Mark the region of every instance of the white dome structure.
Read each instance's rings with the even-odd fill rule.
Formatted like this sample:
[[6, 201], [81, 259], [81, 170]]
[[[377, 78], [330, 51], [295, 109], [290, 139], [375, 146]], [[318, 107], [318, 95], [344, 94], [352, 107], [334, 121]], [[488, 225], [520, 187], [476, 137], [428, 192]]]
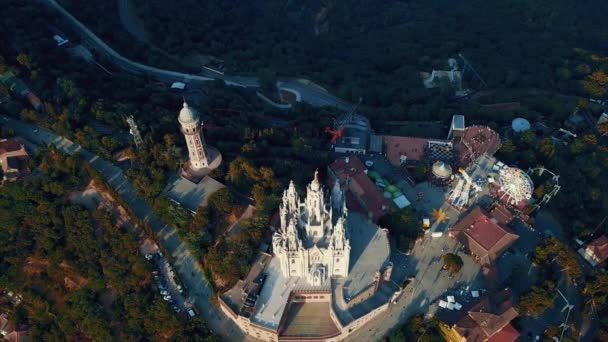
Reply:
[[178, 119], [181, 123], [190, 123], [194, 122], [198, 119], [198, 115], [196, 111], [192, 108], [188, 106], [187, 102], [184, 101], [183, 106], [179, 114]]
[[512, 128], [514, 132], [519, 133], [524, 132], [529, 130], [531, 126], [529, 121], [524, 118], [515, 118], [512, 122]]
[[502, 199], [503, 199], [508, 203], [516, 206], [523, 204], [531, 198], [534, 187], [531, 179], [527, 173], [520, 169], [511, 167], [508, 167], [500, 171], [499, 180], [499, 193]]

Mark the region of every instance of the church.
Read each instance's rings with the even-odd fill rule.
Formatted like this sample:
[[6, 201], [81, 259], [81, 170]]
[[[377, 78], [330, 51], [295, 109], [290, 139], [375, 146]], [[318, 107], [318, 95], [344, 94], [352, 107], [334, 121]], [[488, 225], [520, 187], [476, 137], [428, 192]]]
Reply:
[[279, 260], [281, 272], [286, 279], [292, 276], [301, 277], [312, 286], [321, 286], [326, 284], [332, 276], [348, 277], [351, 246], [347, 232], [347, 212], [344, 195], [337, 182], [328, 196], [318, 180], [318, 171], [316, 171], [312, 182], [307, 186], [305, 199], [302, 203], [292, 180], [288, 188], [284, 191], [280, 208], [280, 227], [273, 236], [273, 248], [274, 254]]

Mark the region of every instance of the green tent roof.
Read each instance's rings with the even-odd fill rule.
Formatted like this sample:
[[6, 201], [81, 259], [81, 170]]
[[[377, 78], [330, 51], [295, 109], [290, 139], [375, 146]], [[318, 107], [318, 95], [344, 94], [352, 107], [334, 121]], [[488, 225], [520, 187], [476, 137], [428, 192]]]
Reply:
[[367, 172], [367, 176], [375, 180], [380, 179], [381, 177], [381, 176], [378, 172], [371, 170]]
[[385, 190], [391, 192], [391, 193], [398, 192], [399, 190], [396, 186], [392, 185], [388, 185]]

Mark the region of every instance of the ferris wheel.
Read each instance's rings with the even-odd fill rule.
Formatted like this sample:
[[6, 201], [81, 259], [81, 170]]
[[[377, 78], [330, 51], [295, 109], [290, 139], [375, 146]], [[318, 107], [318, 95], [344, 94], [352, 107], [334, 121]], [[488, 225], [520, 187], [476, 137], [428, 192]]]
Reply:
[[501, 199], [505, 200], [509, 203], [515, 205], [528, 200], [532, 197], [533, 187], [533, 183], [530, 177], [527, 173], [520, 169], [512, 167], [508, 167], [500, 171], [499, 182], [499, 189], [501, 194]]

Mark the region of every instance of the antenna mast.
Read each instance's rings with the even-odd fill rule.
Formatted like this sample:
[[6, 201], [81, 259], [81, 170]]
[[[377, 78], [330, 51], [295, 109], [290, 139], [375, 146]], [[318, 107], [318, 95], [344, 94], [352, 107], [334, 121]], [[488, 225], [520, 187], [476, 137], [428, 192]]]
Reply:
[[137, 148], [139, 150], [143, 144], [143, 140], [140, 134], [137, 124], [136, 124], [132, 115], [131, 115], [126, 118], [126, 120], [130, 128], [130, 133], [133, 137]]

